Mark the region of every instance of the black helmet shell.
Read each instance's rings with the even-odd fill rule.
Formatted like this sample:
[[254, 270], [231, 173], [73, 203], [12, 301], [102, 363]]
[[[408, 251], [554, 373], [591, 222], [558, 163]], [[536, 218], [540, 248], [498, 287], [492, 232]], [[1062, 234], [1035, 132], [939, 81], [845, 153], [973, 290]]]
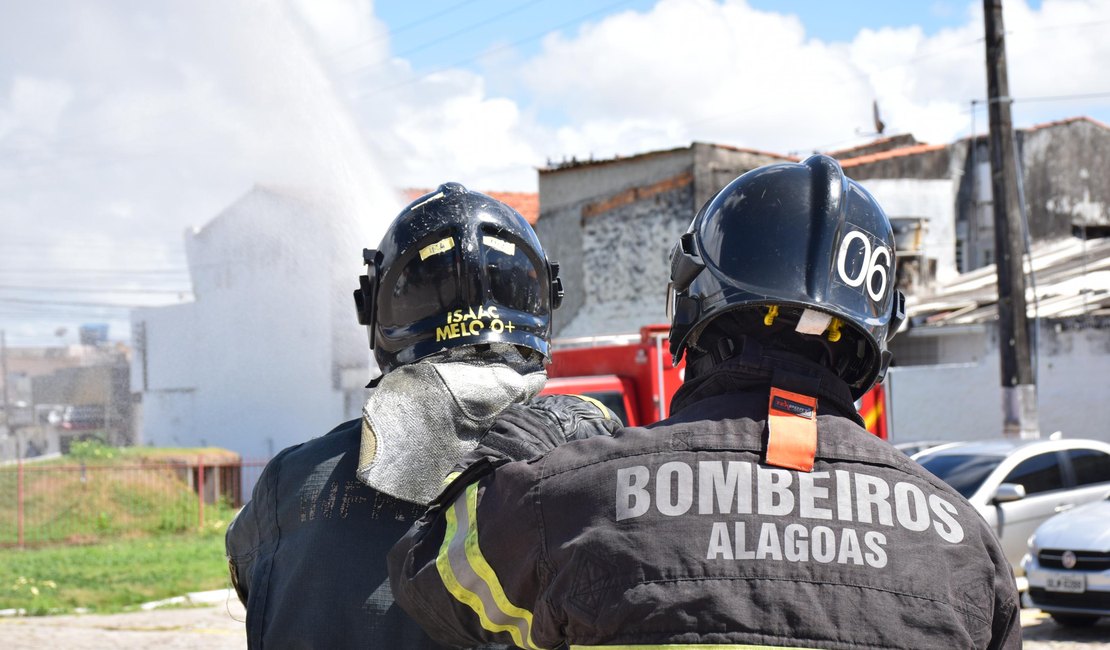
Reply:
[[894, 238], [889, 220], [879, 204], [862, 186], [845, 176], [837, 160], [818, 154], [801, 163], [776, 164], [752, 170], [731, 182], [702, 208], [672, 254], [672, 309], [671, 352], [677, 364], [692, 336], [712, 318], [738, 308], [775, 305], [817, 310], [838, 318], [856, 334], [851, 340], [864, 342], [859, 361], [841, 375], [858, 398], [883, 375], [890, 358], [886, 343], [901, 323], [904, 299], [895, 286]]
[[557, 277], [557, 266], [549, 263], [530, 224], [513, 208], [484, 194], [470, 191], [458, 183], [447, 183], [406, 207], [389, 226], [378, 248], [364, 251], [367, 272], [354, 294], [361, 324], [368, 325], [375, 358], [383, 373], [447, 349], [483, 343], [503, 342], [527, 347], [549, 356], [551, 313], [561, 300], [561, 285]]

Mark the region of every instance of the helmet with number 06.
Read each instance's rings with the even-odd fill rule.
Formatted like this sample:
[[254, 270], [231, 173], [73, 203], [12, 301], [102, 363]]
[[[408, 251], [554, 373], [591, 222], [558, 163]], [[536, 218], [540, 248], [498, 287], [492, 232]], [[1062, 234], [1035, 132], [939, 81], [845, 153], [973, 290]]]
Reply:
[[398, 366], [414, 362], [441, 351], [462, 346], [503, 342], [529, 348], [548, 356], [552, 310], [558, 307], [563, 294], [557, 265], [549, 262], [533, 229], [515, 209], [485, 194], [470, 191], [458, 183], [447, 183], [406, 207], [390, 225], [377, 249], [363, 250], [367, 270], [354, 294], [360, 324], [367, 325], [374, 356], [383, 375]]
[[761, 309], [768, 325], [781, 310], [794, 314], [798, 332], [836, 342], [837, 362], [832, 369], [846, 381], [857, 399], [885, 374], [891, 356], [886, 346], [904, 318], [904, 296], [895, 287], [894, 239], [890, 222], [879, 204], [861, 185], [845, 176], [837, 160], [818, 154], [800, 163], [777, 164], [755, 169], [732, 181], [702, 208], [672, 252], [669, 306], [672, 316], [670, 349], [676, 363], [708, 322], [726, 312], [741, 309]]

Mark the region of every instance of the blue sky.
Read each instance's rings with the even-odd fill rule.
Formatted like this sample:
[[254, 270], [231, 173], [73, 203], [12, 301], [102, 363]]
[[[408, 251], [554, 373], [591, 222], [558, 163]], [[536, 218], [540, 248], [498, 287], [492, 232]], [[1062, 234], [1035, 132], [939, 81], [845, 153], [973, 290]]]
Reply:
[[[598, 1], [579, 0], [506, 2], [499, 0], [439, 0], [416, 3], [403, 0], [385, 0], [375, 4], [375, 13], [390, 28], [394, 51], [408, 59], [419, 72], [434, 69], [476, 56], [486, 48], [514, 42], [557, 29], [564, 32], [574, 32], [580, 23], [624, 10], [647, 11], [655, 4], [654, 0]], [[968, 3], [944, 1], [854, 0], [848, 4], [821, 0], [753, 0], [748, 4], [756, 9], [796, 15], [800, 18], [810, 36], [827, 41], [851, 41], [861, 29], [917, 26], [930, 35], [945, 27], [955, 27], [965, 22]], [[532, 38], [516, 47], [523, 56], [532, 56], [539, 51], [541, 38]], [[1030, 2], [1031, 7], [1039, 8], [1040, 2]]]
[[[943, 143], [986, 130], [986, 113], [970, 103], [985, 96], [981, 0], [876, 1], [666, 0], [524, 0], [512, 3], [489, 0], [191, 0], [34, 3], [0, 0], [0, 282], [0, 326], [14, 345], [73, 341], [78, 323], [108, 321], [116, 339], [128, 338], [128, 307], [192, 299], [183, 240], [185, 230], [199, 228], [257, 184], [337, 197], [375, 233], [396, 213], [396, 187], [432, 187], [451, 179], [484, 190], [536, 191], [537, 168], [568, 157], [605, 158], [707, 142], [796, 154], [847, 146], [873, 139], [872, 102], [877, 101], [889, 134], [912, 134], [921, 141]], [[1110, 3], [1103, 0], [1004, 0], [1015, 124], [1020, 127], [1081, 114], [1110, 123]]]

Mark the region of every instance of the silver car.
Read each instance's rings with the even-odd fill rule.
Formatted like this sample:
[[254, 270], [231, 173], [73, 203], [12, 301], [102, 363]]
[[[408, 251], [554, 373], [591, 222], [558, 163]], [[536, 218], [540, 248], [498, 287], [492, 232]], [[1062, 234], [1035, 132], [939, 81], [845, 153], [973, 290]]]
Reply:
[[1051, 615], [1059, 624], [1075, 626], [1094, 625], [1101, 616], [1110, 616], [1110, 498], [1079, 507], [1051, 518], [1041, 525], [1029, 541], [1029, 551], [1022, 563], [1029, 585], [1029, 598], [1035, 606]]
[[913, 457], [917, 462], [961, 493], [995, 530], [1007, 558], [1018, 575], [1022, 573], [1021, 562], [1028, 538], [1041, 523], [1056, 514], [1083, 504], [1104, 499], [1110, 492], [1110, 444], [1098, 441], [1077, 439], [1035, 440], [1006, 439], [963, 443], [926, 451]]

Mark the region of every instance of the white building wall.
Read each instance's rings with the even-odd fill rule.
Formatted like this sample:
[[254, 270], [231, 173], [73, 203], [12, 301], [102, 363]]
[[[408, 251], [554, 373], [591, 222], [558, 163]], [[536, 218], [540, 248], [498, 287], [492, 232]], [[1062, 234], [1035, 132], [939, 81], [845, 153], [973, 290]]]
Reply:
[[359, 412], [369, 376], [367, 340], [355, 317], [351, 291], [356, 286], [362, 247], [372, 244], [341, 226], [329, 211], [278, 193], [256, 188], [199, 231], [186, 234], [186, 245], [196, 302], [167, 308], [136, 310], [132, 320], [145, 323], [145, 354], [136, 354], [132, 369], [133, 385], [143, 391], [143, 437], [146, 444], [182, 446], [207, 445], [228, 448], [250, 458], [262, 458], [285, 447], [320, 435]]
[[952, 180], [884, 179], [871, 179], [863, 182], [864, 187], [874, 196], [890, 218], [923, 218], [927, 224], [923, 242], [923, 249], [926, 256], [936, 260], [937, 280], [943, 283], [957, 274], [955, 255], [956, 242], [955, 223], [955, 210], [957, 186]]
[[[992, 336], [986, 353], [977, 363], [891, 367], [886, 381], [890, 396], [892, 442], [927, 439], [964, 440], [999, 437], [1002, 429], [1002, 402], [998, 351]], [[1110, 330], [1088, 329], [1058, 332], [1049, 329], [1042, 332], [1038, 365], [1038, 403], [1040, 431], [1044, 438], [1057, 431], [1070, 438], [1091, 438], [1110, 442], [1110, 395], [1102, 378], [1110, 371]]]

